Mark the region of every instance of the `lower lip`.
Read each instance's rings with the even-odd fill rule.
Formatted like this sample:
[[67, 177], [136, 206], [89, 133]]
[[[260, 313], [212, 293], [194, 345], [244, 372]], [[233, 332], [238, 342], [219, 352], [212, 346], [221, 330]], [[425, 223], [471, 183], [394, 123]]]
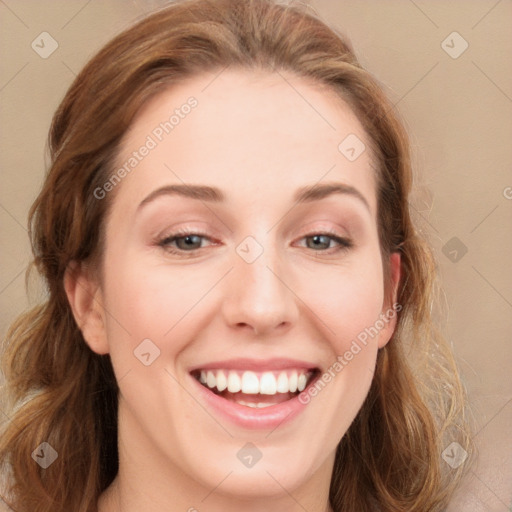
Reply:
[[252, 408], [235, 403], [218, 396], [200, 383], [194, 377], [189, 375], [199, 389], [200, 395], [204, 400], [210, 409], [231, 422], [243, 428], [257, 430], [274, 429], [291, 421], [304, 410], [307, 405], [299, 402], [299, 394], [293, 398], [279, 404], [261, 408]]

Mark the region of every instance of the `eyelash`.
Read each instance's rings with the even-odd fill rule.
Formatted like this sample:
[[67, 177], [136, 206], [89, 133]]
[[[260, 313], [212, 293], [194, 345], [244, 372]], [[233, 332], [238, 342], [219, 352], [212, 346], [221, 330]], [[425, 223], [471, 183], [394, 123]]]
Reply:
[[[178, 254], [187, 257], [193, 257], [195, 252], [196, 252], [204, 248], [202, 247], [186, 251], [172, 247], [169, 245], [177, 240], [186, 238], [190, 236], [197, 236], [203, 238], [210, 239], [204, 232], [196, 231], [179, 230], [172, 234], [164, 237], [156, 241], [156, 245], [162, 248], [167, 252], [174, 254]], [[318, 236], [326, 236], [338, 244], [338, 247], [317, 251], [311, 249], [312, 251], [325, 253], [329, 255], [343, 251], [347, 251], [354, 246], [352, 240], [338, 235], [333, 231], [328, 230], [325, 230], [302, 237], [301, 240]]]

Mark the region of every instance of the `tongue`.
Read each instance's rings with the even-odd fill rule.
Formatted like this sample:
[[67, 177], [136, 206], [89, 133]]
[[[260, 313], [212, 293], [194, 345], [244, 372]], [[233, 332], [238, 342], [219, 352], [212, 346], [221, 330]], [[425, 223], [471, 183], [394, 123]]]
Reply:
[[255, 394], [245, 394], [241, 392], [236, 393], [232, 393], [225, 390], [219, 395], [224, 398], [233, 402], [237, 402], [241, 401], [249, 403], [256, 403], [276, 404], [284, 402], [292, 398], [297, 395], [294, 393], [276, 393], [275, 395]]

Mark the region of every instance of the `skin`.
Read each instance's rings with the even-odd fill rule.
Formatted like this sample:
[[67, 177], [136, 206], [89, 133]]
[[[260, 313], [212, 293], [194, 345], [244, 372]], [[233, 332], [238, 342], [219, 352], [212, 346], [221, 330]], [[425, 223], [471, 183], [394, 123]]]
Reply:
[[[106, 224], [106, 245], [100, 273], [81, 263], [66, 275], [65, 287], [74, 315], [90, 348], [101, 355], [109, 352], [120, 388], [119, 419], [120, 472], [99, 501], [99, 512], [238, 511], [329, 511], [328, 494], [336, 447], [360, 408], [371, 384], [378, 349], [388, 343], [396, 323], [391, 319], [308, 405], [299, 416], [272, 431], [243, 429], [199, 406], [187, 369], [211, 361], [240, 357], [261, 359], [291, 357], [312, 362], [324, 371], [349, 349], [355, 337], [392, 307], [400, 274], [399, 255], [391, 255], [392, 303], [385, 302], [382, 261], [378, 240], [375, 177], [367, 134], [348, 106], [329, 90], [292, 75], [227, 69], [212, 81], [213, 75], [200, 75], [157, 95], [142, 108], [123, 141], [120, 166], [173, 111], [193, 95], [199, 104], [111, 191], [113, 202]], [[164, 194], [137, 209], [143, 199], [162, 186], [181, 183], [211, 185], [222, 189], [227, 201], [220, 203]], [[369, 205], [353, 195], [339, 194], [299, 205], [293, 203], [294, 192], [301, 187], [329, 182], [345, 183], [357, 189]], [[157, 243], [180, 228], [207, 235], [186, 252], [185, 242], [169, 244], [182, 253], [174, 254]], [[365, 142], [367, 149], [352, 163], [337, 149], [341, 141], [351, 132]], [[133, 355], [138, 344], [149, 337], [161, 354], [147, 367]], [[247, 263], [235, 249], [249, 235], [264, 249], [255, 262]], [[248, 441], [256, 445], [263, 455], [257, 464], [247, 469], [235, 455]], [[322, 239], [319, 249], [310, 239], [328, 230], [354, 241], [351, 248], [342, 250], [333, 238]]]

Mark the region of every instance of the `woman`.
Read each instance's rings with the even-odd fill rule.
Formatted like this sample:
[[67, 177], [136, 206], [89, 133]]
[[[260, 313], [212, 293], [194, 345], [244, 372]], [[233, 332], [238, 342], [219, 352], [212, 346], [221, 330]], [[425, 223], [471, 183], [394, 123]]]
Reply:
[[445, 508], [459, 473], [446, 466], [439, 455], [452, 441], [468, 447], [462, 419], [462, 391], [450, 351], [432, 326], [434, 264], [429, 249], [414, 230], [407, 207], [412, 178], [407, 137], [393, 108], [369, 73], [362, 69], [348, 43], [304, 9], [262, 0], [191, 0], [170, 5], [117, 36], [89, 62], [70, 88], [54, 117], [50, 135], [51, 167], [42, 190], [29, 215], [36, 266], [48, 284], [48, 301], [20, 318], [9, 331], [3, 365], [13, 413], [1, 436], [0, 453], [10, 478], [5, 500], [18, 512], [180, 510], [437, 511]]

